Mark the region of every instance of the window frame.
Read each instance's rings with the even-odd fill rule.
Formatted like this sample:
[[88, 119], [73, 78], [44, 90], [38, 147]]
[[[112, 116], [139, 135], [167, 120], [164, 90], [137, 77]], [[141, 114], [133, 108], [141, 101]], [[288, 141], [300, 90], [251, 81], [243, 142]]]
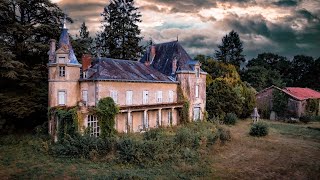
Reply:
[[[58, 100], [58, 104], [57, 102], [58, 106], [66, 106], [67, 102], [67, 94], [66, 90], [58, 90], [58, 96], [57, 94]], [[60, 93], [63, 93], [63, 97], [64, 103], [62, 103], [64, 104], [60, 103]]]
[[199, 87], [200, 89], [199, 85], [196, 85], [195, 88], [195, 98], [199, 98]]
[[90, 114], [88, 116], [87, 114], [87, 118], [86, 125], [88, 129], [89, 127], [89, 132], [90, 136], [97, 137], [99, 137], [100, 133], [100, 128], [98, 120], [98, 117]]
[[118, 92], [115, 90], [110, 90], [110, 96], [114, 101], [117, 105], [118, 103]]
[[141, 103], [145, 104], [148, 104], [149, 102], [149, 91], [148, 90], [144, 90], [143, 93], [143, 102]]
[[168, 95], [168, 101], [169, 103], [173, 103], [174, 101], [174, 94], [173, 96], [174, 92], [173, 90], [169, 90]]
[[163, 101], [163, 95], [162, 91], [157, 91], [157, 103], [162, 103]]
[[[82, 90], [82, 100], [84, 103], [86, 107], [88, 103], [88, 90], [84, 89], [86, 90]], [[85, 93], [84, 92], [86, 92], [86, 96]]]
[[127, 92], [126, 90], [126, 105], [132, 105], [133, 103], [133, 91], [132, 90], [128, 90]]
[[66, 70], [65, 66], [59, 66], [59, 77], [65, 77], [66, 75]]

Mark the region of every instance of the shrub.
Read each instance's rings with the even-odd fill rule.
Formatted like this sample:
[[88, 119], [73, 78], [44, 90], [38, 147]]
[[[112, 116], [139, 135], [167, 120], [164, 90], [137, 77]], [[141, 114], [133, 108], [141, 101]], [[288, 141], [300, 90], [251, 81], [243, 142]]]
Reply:
[[196, 148], [199, 147], [200, 143], [200, 136], [197, 134], [191, 131], [190, 129], [186, 128], [180, 128], [176, 134], [175, 137], [175, 142], [181, 146], [190, 147]]
[[146, 132], [145, 132], [143, 136], [144, 136], [144, 140], [156, 140], [154, 141], [161, 139], [161, 138], [163, 135], [163, 130], [160, 128], [155, 128], [157, 129], [152, 129]]
[[300, 121], [306, 124], [310, 122], [311, 120], [311, 116], [307, 115], [302, 116], [300, 117]]
[[135, 162], [138, 160], [137, 149], [137, 141], [132, 139], [133, 138], [125, 137], [121, 139], [117, 142], [117, 149], [119, 157], [119, 159], [121, 162], [125, 162], [129, 163], [131, 162]]
[[223, 128], [219, 128], [218, 131], [219, 138], [222, 143], [226, 143], [224, 142], [229, 141], [231, 140], [231, 135], [230, 130], [225, 129]]
[[260, 137], [268, 135], [268, 126], [266, 124], [262, 123], [257, 123], [252, 125], [249, 133], [251, 136], [255, 136]]
[[225, 117], [224, 118], [224, 124], [230, 125], [234, 125], [236, 123], [237, 119], [238, 119], [236, 114], [232, 113], [227, 113]]

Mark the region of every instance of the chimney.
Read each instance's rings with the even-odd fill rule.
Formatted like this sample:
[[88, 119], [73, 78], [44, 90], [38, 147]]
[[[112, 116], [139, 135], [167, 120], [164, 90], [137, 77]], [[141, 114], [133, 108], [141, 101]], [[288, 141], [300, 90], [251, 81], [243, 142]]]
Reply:
[[172, 75], [174, 75], [177, 69], [177, 60], [175, 57], [172, 62]]
[[81, 60], [82, 58], [82, 70], [85, 71], [89, 68], [90, 68], [92, 59], [90, 58], [92, 58], [90, 54], [83, 54]]
[[50, 49], [48, 53], [49, 57], [49, 62], [54, 62], [55, 61], [55, 57], [56, 45], [56, 40], [54, 39], [52, 39], [48, 42], [50, 42]]
[[155, 44], [154, 46], [152, 43], [151, 48], [149, 59], [150, 57], [149, 61], [151, 65], [152, 63], [152, 62], [156, 54], [156, 49]]

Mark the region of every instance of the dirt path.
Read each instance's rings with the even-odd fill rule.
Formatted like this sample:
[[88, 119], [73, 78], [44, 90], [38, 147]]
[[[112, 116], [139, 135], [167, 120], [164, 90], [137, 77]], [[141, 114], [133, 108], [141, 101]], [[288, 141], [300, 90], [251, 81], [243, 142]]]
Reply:
[[320, 142], [312, 139], [304, 139], [300, 137], [291, 137], [282, 135], [274, 129], [270, 129], [269, 135], [267, 137], [259, 138], [249, 136], [250, 121], [243, 121], [234, 126], [229, 128], [232, 134], [232, 141], [223, 146], [216, 147], [212, 153], [215, 154], [212, 156], [214, 162], [213, 166], [215, 177], [225, 179], [304, 179], [320, 179]]

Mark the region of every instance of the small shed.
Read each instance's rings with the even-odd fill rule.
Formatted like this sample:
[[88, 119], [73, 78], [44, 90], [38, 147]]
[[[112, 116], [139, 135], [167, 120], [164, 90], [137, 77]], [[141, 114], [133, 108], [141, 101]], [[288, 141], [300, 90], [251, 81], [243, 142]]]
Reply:
[[316, 115], [320, 115], [320, 106], [319, 102], [320, 98], [320, 92], [313, 90], [309, 88], [294, 87], [290, 87], [280, 88], [276, 86], [271, 86], [261, 91], [256, 94], [256, 100], [258, 109], [264, 118], [269, 118], [271, 113], [273, 113], [274, 108], [274, 92], [277, 91], [286, 94], [288, 98], [287, 107], [285, 114], [289, 116], [296, 117], [298, 118], [304, 115], [309, 114]]

